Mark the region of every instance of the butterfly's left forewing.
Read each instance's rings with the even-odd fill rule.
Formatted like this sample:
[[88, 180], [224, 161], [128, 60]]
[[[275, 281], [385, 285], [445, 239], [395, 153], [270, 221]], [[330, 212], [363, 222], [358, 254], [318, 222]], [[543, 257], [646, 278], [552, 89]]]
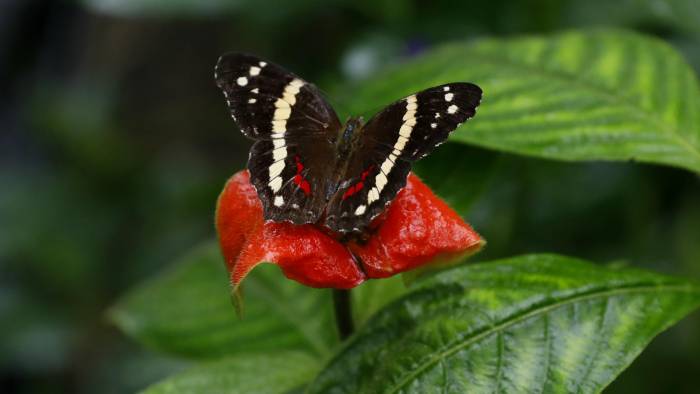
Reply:
[[222, 56], [217, 63], [215, 71], [216, 82], [223, 92], [234, 120], [245, 135], [257, 141], [251, 149], [248, 164], [252, 182], [256, 189], [263, 205], [266, 220], [287, 221], [299, 224], [317, 222], [322, 215], [325, 205], [325, 192], [335, 161], [333, 144], [341, 126], [336, 114], [314, 86], [276, 65], [247, 54], [232, 53]]
[[326, 210], [326, 226], [335, 231], [343, 233], [363, 230], [369, 225], [372, 219], [382, 212], [404, 186], [413, 161], [422, 158], [447, 139], [448, 135], [462, 123], [474, 116], [481, 99], [482, 91], [478, 86], [468, 83], [453, 83], [430, 88], [407, 97], [392, 104], [369, 120], [361, 131], [360, 144], [350, 157], [346, 172], [342, 177], [341, 187], [331, 199]]

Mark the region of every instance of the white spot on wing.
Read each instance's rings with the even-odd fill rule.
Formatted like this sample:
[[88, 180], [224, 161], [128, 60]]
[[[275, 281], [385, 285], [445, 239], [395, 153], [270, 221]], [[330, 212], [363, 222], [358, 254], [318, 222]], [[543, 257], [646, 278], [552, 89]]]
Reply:
[[253, 104], [256, 103], [257, 100], [253, 98], [249, 99], [248, 102], [249, 104]]
[[388, 174], [392, 167], [393, 167], [393, 162], [388, 159], [386, 159], [383, 163], [381, 167], [381, 172], [387, 174]]
[[437, 124], [435, 123], [431, 123], [431, 128], [435, 129], [437, 126]]
[[260, 67], [252, 66], [251, 67], [249, 71], [249, 74], [252, 76], [256, 76], [260, 74], [261, 68]]
[[274, 205], [278, 207], [282, 206], [284, 203], [284, 198], [281, 196], [276, 196], [274, 200]]
[[[286, 146], [282, 146], [282, 147], [274, 149], [273, 152], [273, 161], [278, 162], [286, 158], [287, 154]], [[281, 165], [284, 167], [284, 164]]]
[[243, 86], [247, 85], [248, 81], [249, 80], [245, 77], [240, 77], [237, 79], [237, 83], [239, 86]]
[[446, 86], [442, 89], [446, 92], [450, 91], [450, 87], [448, 86]]
[[375, 201], [379, 199], [379, 192], [377, 188], [375, 187], [370, 190], [368, 194], [368, 204], [372, 204]]
[[285, 166], [285, 162], [283, 161], [277, 161], [272, 164], [269, 168], [269, 179], [274, 179], [278, 177], [282, 172]]
[[262, 61], [260, 61], [259, 64], [260, 67], [264, 67], [268, 64], [266, 62]]
[[291, 108], [287, 107], [289, 108], [277, 108], [274, 113], [273, 120], [288, 120], [291, 114]]
[[303, 81], [299, 79], [293, 79], [289, 84], [287, 88], [292, 92], [295, 94], [299, 92], [300, 88], [304, 85]]
[[289, 102], [281, 98], [275, 102], [275, 107], [278, 108], [290, 108], [290, 106]]
[[284, 133], [286, 130], [286, 119], [284, 120], [273, 120], [272, 125], [273, 123], [273, 132], [278, 134], [280, 139], [284, 137]]
[[252, 93], [257, 94], [259, 93], [259, 89], [257, 88], [255, 88], [251, 90]]
[[282, 185], [282, 178], [280, 177], [276, 177], [269, 182], [268, 185], [274, 193], [277, 193], [280, 189]]
[[388, 181], [387, 177], [382, 173], [381, 172], [377, 175], [376, 180], [376, 188], [377, 188], [380, 193], [381, 191], [387, 183]]
[[354, 213], [358, 216], [364, 214], [365, 210], [366, 212], [366, 207], [365, 205], [361, 205], [359, 206], [358, 206]]
[[448, 107], [448, 112], [449, 114], [453, 114], [457, 112], [458, 108], [456, 105], [452, 105]]
[[448, 93], [444, 95], [445, 101], [449, 102], [452, 101], [454, 94], [452, 93]]
[[397, 141], [394, 146], [394, 149], [398, 151], [398, 152], [402, 152], [404, 148], [406, 143], [408, 142], [408, 138], [407, 138], [402, 135], [400, 135]]
[[296, 101], [295, 97], [296, 93], [290, 93], [286, 91], [283, 94], [283, 98], [279, 100], [288, 103], [288, 106], [293, 106], [296, 102]]

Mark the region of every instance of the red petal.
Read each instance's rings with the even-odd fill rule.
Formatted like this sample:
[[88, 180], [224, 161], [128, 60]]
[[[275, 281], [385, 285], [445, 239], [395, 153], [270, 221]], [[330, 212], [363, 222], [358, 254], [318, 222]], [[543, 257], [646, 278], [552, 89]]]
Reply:
[[414, 174], [410, 174], [405, 188], [400, 192], [387, 210], [384, 220], [365, 245], [354, 244], [348, 245], [351, 251], [362, 260], [368, 277], [373, 278], [386, 277], [430, 263], [444, 262], [459, 259], [477, 252], [485, 243], [479, 235], [454, 211], [438, 197]]
[[286, 276], [308, 286], [317, 287], [326, 287], [348, 289], [356, 286], [364, 281], [365, 276], [358, 266], [347, 248], [338, 241], [323, 233], [312, 225], [294, 225], [290, 223], [268, 223], [264, 225], [263, 241], [267, 246], [267, 254], [264, 260], [277, 262]]
[[289, 223], [264, 223], [261, 204], [255, 190], [249, 181], [249, 172], [241, 171], [233, 176], [227, 183], [219, 198], [216, 216], [216, 225], [221, 247], [233, 283], [236, 287], [250, 271], [258, 264], [265, 261], [278, 264], [286, 276], [309, 286], [316, 287], [351, 288], [356, 286], [364, 280], [364, 276], [355, 263], [351, 254], [343, 245], [311, 225], [296, 226]]
[[248, 260], [261, 258], [264, 253], [260, 247], [262, 242], [256, 242], [261, 235], [263, 223], [262, 208], [256, 192], [249, 180], [249, 175], [247, 171], [241, 171], [230, 178], [219, 197], [215, 216], [216, 226], [220, 244], [228, 270], [232, 275], [233, 282], [238, 283], [257, 262], [248, 262], [245, 266], [238, 264], [239, 260]]

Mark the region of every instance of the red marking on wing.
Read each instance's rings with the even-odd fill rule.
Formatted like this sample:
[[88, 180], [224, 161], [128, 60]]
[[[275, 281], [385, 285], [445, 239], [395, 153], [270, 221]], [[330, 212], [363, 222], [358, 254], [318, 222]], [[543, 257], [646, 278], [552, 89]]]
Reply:
[[348, 198], [358, 192], [362, 190], [364, 186], [364, 181], [370, 173], [374, 167], [374, 165], [371, 165], [368, 169], [362, 172], [360, 181], [354, 185], [349, 187], [343, 195], [341, 200], [344, 200]]
[[293, 179], [294, 183], [298, 185], [304, 192], [308, 196], [311, 192], [311, 188], [309, 183], [301, 174], [305, 166], [301, 162], [299, 156], [295, 156], [296, 165], [297, 169], [297, 172]]

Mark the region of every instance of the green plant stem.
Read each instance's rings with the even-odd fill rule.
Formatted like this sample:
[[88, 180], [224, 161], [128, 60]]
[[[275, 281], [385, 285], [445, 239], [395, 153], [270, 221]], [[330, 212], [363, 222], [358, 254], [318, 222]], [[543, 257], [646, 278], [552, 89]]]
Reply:
[[344, 340], [354, 333], [354, 326], [351, 311], [351, 295], [350, 290], [333, 289], [333, 295], [335, 318], [338, 331], [341, 340]]

